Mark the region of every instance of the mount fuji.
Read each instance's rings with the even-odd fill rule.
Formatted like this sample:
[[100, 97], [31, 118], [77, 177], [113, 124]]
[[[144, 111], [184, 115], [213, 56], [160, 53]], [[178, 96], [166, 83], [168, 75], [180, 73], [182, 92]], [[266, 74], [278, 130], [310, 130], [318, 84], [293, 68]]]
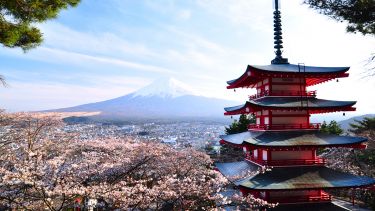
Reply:
[[164, 78], [155, 81], [149, 85], [129, 94], [116, 98], [100, 102], [91, 103], [72, 107], [53, 110], [55, 112], [100, 112], [98, 118], [123, 119], [129, 120], [150, 119], [219, 119], [224, 118], [223, 114], [224, 112], [223, 108], [229, 106], [238, 104], [238, 102], [201, 96], [186, 84], [173, 78]]

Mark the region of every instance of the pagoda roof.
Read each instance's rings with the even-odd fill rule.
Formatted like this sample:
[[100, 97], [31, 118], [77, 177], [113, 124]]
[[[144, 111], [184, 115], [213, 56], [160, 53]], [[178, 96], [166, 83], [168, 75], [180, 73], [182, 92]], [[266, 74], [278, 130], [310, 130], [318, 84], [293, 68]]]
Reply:
[[277, 109], [300, 109], [312, 111], [309, 113], [317, 113], [335, 111], [351, 111], [355, 109], [351, 107], [357, 102], [355, 101], [339, 101], [320, 99], [313, 97], [302, 97], [298, 96], [290, 97], [277, 97], [267, 96], [256, 99], [250, 100], [244, 104], [232, 107], [228, 107], [224, 108], [225, 112], [225, 115], [234, 115], [238, 114], [249, 113], [266, 108]]
[[307, 66], [291, 64], [272, 64], [270, 65], [248, 65], [248, 68], [252, 68], [256, 70], [259, 70], [273, 72], [283, 72], [302, 73], [300, 72], [307, 73], [318, 73], [316, 74], [323, 73], [333, 73], [349, 71], [350, 67], [327, 67]]
[[344, 136], [323, 133], [318, 131], [248, 131], [240, 133], [220, 136], [221, 139], [230, 144], [237, 145], [246, 145], [246, 144], [258, 147], [288, 147], [295, 146], [314, 147], [318, 146], [325, 147], [341, 147], [357, 145], [361, 144], [367, 141], [367, 139], [362, 137]]
[[253, 173], [258, 171], [260, 167], [250, 162], [245, 160], [245, 161], [234, 162], [228, 163], [215, 163], [216, 168], [230, 181], [234, 182], [240, 179], [246, 178], [249, 174], [249, 173]]
[[271, 211], [290, 211], [294, 210], [313, 211], [348, 211], [348, 209], [341, 206], [339, 206], [331, 202], [325, 202], [323, 203], [309, 203], [289, 204], [280, 204], [274, 208], [268, 209]]
[[229, 88], [248, 87], [267, 77], [299, 77], [303, 76], [306, 78], [307, 86], [309, 86], [324, 82], [333, 79], [333, 78], [346, 77], [349, 75], [344, 72], [349, 71], [350, 67], [323, 67], [307, 66], [291, 64], [274, 64], [270, 65], [248, 65], [245, 73], [238, 78], [227, 82]]
[[372, 178], [364, 176], [358, 176], [338, 171], [322, 166], [305, 166], [301, 167], [282, 167], [274, 168], [270, 171], [247, 178], [236, 181], [235, 184], [243, 188], [259, 190], [285, 190], [298, 189], [343, 188], [370, 186], [375, 184], [375, 180]]

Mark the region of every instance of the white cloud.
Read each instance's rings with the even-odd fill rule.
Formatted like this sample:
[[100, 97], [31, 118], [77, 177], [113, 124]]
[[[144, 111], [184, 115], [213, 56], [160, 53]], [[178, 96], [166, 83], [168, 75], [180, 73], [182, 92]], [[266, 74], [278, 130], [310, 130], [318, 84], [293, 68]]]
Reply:
[[186, 20], [190, 19], [191, 15], [191, 11], [189, 10], [183, 9], [185, 10], [180, 10], [177, 17], [182, 20]]
[[[19, 54], [11, 50], [5, 50], [0, 53], [13, 54], [21, 60], [28, 59], [40, 61], [47, 67], [52, 63], [64, 66], [68, 65], [80, 72], [80, 68], [85, 68], [80, 77], [83, 82], [93, 81], [85, 86], [81, 84], [76, 87], [57, 83], [55, 88], [50, 84], [41, 83], [44, 88], [52, 91], [44, 91], [29, 83], [22, 87], [20, 80], [16, 83], [18, 87], [11, 91], [13, 96], [6, 95], [10, 105], [12, 100], [14, 105], [25, 108], [29, 105], [21, 98], [40, 94], [40, 102], [30, 107], [46, 106], [59, 107], [78, 104], [87, 101], [103, 100], [123, 94], [130, 90], [140, 87], [161, 75], [173, 76], [199, 89], [203, 95], [244, 101], [255, 90], [226, 90], [225, 81], [239, 77], [245, 70], [247, 64], [268, 64], [273, 57], [272, 46], [273, 40], [272, 1], [246, 0], [195, 0], [183, 2], [174, 0], [165, 0], [159, 1], [147, 0], [138, 5], [148, 9], [131, 15], [137, 22], [136, 26], [120, 22], [112, 29], [108, 27], [105, 32], [99, 29], [82, 31], [73, 30], [70, 26], [61, 24], [56, 21], [41, 26], [46, 38], [46, 43], [40, 48], [26, 54]], [[285, 56], [293, 63], [303, 62], [307, 65], [340, 66], [354, 66], [350, 71], [351, 77], [337, 84], [332, 82], [313, 87], [319, 91], [319, 97], [328, 99], [351, 100], [358, 100], [358, 110], [365, 113], [373, 110], [375, 101], [364, 90], [375, 90], [374, 83], [358, 80], [363, 68], [361, 62], [372, 53], [375, 39], [358, 35], [346, 34], [345, 23], [338, 23], [302, 5], [300, 0], [283, 1], [282, 12]], [[70, 97], [62, 101], [55, 97], [57, 92]], [[121, 10], [127, 6], [127, 1], [120, 1], [117, 9]], [[67, 94], [75, 91], [90, 93], [86, 98], [79, 93]], [[56, 76], [64, 77], [64, 72], [59, 72]], [[131, 75], [136, 78], [127, 80], [126, 76]], [[204, 17], [210, 18], [212, 22], [205, 22]], [[87, 74], [87, 69], [93, 69], [92, 74]], [[48, 103], [48, 95], [54, 104]], [[213, 27], [210, 23], [219, 23]], [[165, 17], [171, 18], [164, 22]], [[101, 90], [105, 86], [109, 89]], [[201, 27], [206, 23], [207, 27]]]
[[53, 22], [47, 24], [39, 25], [44, 34], [45, 41], [43, 45], [47, 47], [70, 51], [74, 49], [75, 52], [83, 53], [87, 53], [103, 55], [117, 55], [134, 54], [140, 57], [157, 56], [153, 51], [147, 48], [144, 44], [131, 42], [128, 41], [111, 32], [96, 32], [96, 33], [87, 31], [85, 32], [81, 32], [70, 28], [57, 22]]
[[147, 0], [145, 1], [144, 1], [146, 6], [159, 13], [177, 18], [179, 20], [189, 20], [191, 16], [191, 11], [188, 9], [180, 8], [178, 5], [178, 1], [172, 0], [160, 0], [156, 1], [152, 0]]
[[128, 94], [149, 83], [150, 79], [145, 79], [134, 77], [130, 77], [106, 78], [102, 79], [93, 77], [92, 80], [96, 80], [96, 83], [90, 86], [68, 84], [64, 83], [51, 83], [44, 81], [37, 81], [32, 83], [18, 82], [10, 81], [11, 87], [0, 90], [0, 96], [2, 100], [0, 103], [0, 107], [10, 111], [22, 111], [26, 110], [29, 111], [44, 110], [74, 106], [82, 104], [101, 101], [117, 97]]
[[68, 64], [72, 64], [80, 66], [86, 66], [105, 65], [109, 65], [121, 67], [128, 68], [123, 71], [132, 71], [132, 69], [142, 70], [146, 72], [167, 73], [172, 73], [172, 71], [166, 68], [157, 66], [128, 61], [121, 59], [114, 58], [102, 56], [95, 56], [76, 52], [50, 48], [46, 47], [39, 47], [39, 49], [30, 52], [26, 55], [19, 53], [21, 52], [13, 51], [9, 50], [8, 52], [23, 58], [30, 59], [47, 62], [58, 63], [66, 65]]
[[[212, 14], [224, 17], [225, 19], [229, 20], [233, 23], [238, 25], [242, 27], [249, 27], [256, 31], [272, 32], [266, 21], [271, 19], [272, 15], [272, 10], [269, 9], [272, 8], [272, 1], [246, 0], [218, 0], [214, 1], [210, 0], [196, 0], [197, 5], [198, 5], [205, 9]], [[264, 15], [268, 13], [270, 15]]]

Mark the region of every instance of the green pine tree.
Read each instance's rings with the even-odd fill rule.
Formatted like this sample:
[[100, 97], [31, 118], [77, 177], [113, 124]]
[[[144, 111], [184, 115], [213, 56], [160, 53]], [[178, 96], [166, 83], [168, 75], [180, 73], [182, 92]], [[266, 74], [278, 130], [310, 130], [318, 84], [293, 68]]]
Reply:
[[360, 133], [367, 130], [375, 130], [375, 117], [365, 117], [364, 119], [360, 121], [358, 120], [353, 120], [357, 123], [351, 123], [350, 125], [351, 129], [348, 130], [355, 133]]
[[328, 126], [326, 122], [327, 121], [323, 121], [322, 125], [321, 123], [321, 129], [320, 127], [321, 132], [328, 133], [329, 133]]
[[341, 22], [345, 21], [347, 25], [347, 31], [355, 33], [359, 32], [365, 35], [375, 35], [375, 0], [312, 0], [304, 0], [304, 3], [308, 4], [311, 8], [315, 9], [321, 13]]
[[343, 130], [337, 122], [333, 120], [333, 122], [332, 120], [328, 126], [329, 130], [330, 135], [331, 134], [339, 135], [343, 133]]
[[321, 132], [330, 134], [339, 135], [343, 133], [343, 129], [340, 126], [336, 121], [332, 120], [328, 125], [324, 120], [321, 126]]
[[58, 14], [62, 9], [66, 9], [70, 6], [76, 6], [81, 0], [9, 0], [0, 0], [0, 43], [6, 47], [13, 48], [20, 47], [25, 51], [40, 45], [43, 40], [42, 33], [35, 25], [35, 24], [43, 22], [49, 19], [56, 18]]
[[248, 129], [248, 125], [252, 123], [255, 123], [255, 118], [253, 115], [249, 115], [241, 114], [239, 120], [236, 120], [236, 118], [230, 126], [225, 128], [226, 134], [233, 134], [247, 131]]
[[[20, 48], [24, 51], [37, 47], [43, 42], [43, 35], [39, 29], [34, 25], [50, 19], [56, 18], [59, 12], [63, 9], [67, 9], [69, 6], [74, 7], [81, 1], [79, 0], [9, 0], [0, 0], [0, 43], [4, 46], [10, 48]], [[0, 75], [0, 82], [3, 86], [7, 86], [4, 76]]]

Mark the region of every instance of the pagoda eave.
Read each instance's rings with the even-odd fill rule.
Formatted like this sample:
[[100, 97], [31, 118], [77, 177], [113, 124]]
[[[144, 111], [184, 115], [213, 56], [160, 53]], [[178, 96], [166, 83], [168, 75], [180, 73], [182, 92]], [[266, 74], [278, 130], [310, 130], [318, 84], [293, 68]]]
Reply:
[[283, 146], [276, 146], [262, 145], [252, 144], [245, 142], [238, 144], [232, 143], [224, 140], [220, 140], [220, 144], [222, 145], [226, 145], [235, 148], [241, 148], [246, 147], [250, 150], [261, 149], [261, 150], [282, 151], [289, 151], [308, 150], [312, 150], [330, 148], [340, 148], [361, 149], [366, 149], [367, 145], [363, 143], [353, 144], [339, 144], [333, 145], [335, 144], [329, 145], [303, 145]]
[[313, 97], [300, 97], [294, 96], [290, 97], [280, 97], [266, 96], [268, 97], [263, 97], [253, 100], [248, 101], [242, 105], [224, 108], [225, 112], [224, 115], [231, 115], [248, 114], [263, 110], [275, 110], [292, 111], [296, 111], [307, 110], [310, 114], [327, 113], [331, 112], [350, 111], [355, 111], [357, 108], [353, 107], [356, 103], [356, 101], [340, 101], [326, 100], [320, 99]]
[[309, 114], [319, 114], [326, 113], [341, 112], [352, 111], [356, 111], [356, 107], [347, 106], [343, 107], [322, 107], [318, 108], [304, 107], [284, 107], [264, 106], [258, 106], [251, 105], [244, 107], [237, 110], [229, 111], [224, 112], [224, 115], [228, 116], [246, 114], [251, 114], [255, 112], [267, 109], [272, 110], [277, 110], [294, 111], [298, 111], [305, 110], [309, 111]]
[[226, 141], [222, 139], [222, 140], [219, 141], [220, 145], [226, 145], [236, 148], [242, 148], [247, 144], [241, 144], [243, 143], [239, 144], [233, 143]]
[[350, 107], [322, 108], [316, 108], [296, 107], [292, 107], [284, 108], [269, 106], [250, 106], [242, 109], [231, 111], [224, 112], [224, 116], [229, 116], [245, 114], [252, 114], [252, 113], [266, 109], [273, 110], [277, 110], [294, 111], [298, 111], [305, 110], [309, 111], [309, 114], [316, 114], [331, 113], [336, 112], [351, 111], [355, 111], [358, 109], [354, 107]]
[[262, 145], [252, 144], [245, 142], [242, 144], [238, 145], [223, 141], [227, 144], [231, 146], [240, 147], [246, 147], [246, 146], [251, 150], [258, 149], [276, 151], [293, 151], [306, 150], [323, 149], [328, 147], [329, 148], [341, 148], [362, 149], [366, 149], [367, 145], [363, 143], [351, 144], [340, 144], [320, 145], [319, 144], [313, 145], [300, 145], [282, 146]]
[[[364, 189], [369, 189], [373, 188], [374, 184], [369, 184], [365, 185], [355, 185], [351, 186], [333, 187], [322, 187], [304, 188], [299, 188], [281, 189], [263, 189], [249, 188], [244, 186], [238, 185], [239, 189], [240, 187], [241, 193], [243, 190], [252, 191], [271, 191], [275, 192], [280, 191], [286, 191], [305, 190], [326, 190], [345, 189], [351, 189], [355, 188]], [[281, 168], [283, 167], [279, 167], [277, 168]], [[284, 167], [287, 168], [289, 167]]]
[[371, 177], [351, 175], [351, 174], [338, 171], [322, 166], [305, 166], [301, 167], [275, 167], [270, 171], [247, 178], [241, 179], [235, 182], [235, 184], [245, 189], [261, 191], [272, 191], [295, 190], [338, 189], [345, 188], [354, 188], [369, 187], [375, 185], [375, 180]]
[[306, 66], [304, 72], [302, 66], [294, 65], [288, 64], [290, 65], [284, 65], [252, 66], [248, 65], [247, 69], [243, 75], [236, 79], [227, 82], [228, 84], [227, 89], [242, 88], [255, 88], [256, 83], [267, 78], [273, 77], [282, 78], [306, 78], [306, 86], [310, 86], [325, 82], [333, 79], [340, 78], [348, 77], [350, 75], [345, 71], [349, 71], [349, 67], [328, 68], [322, 67], [312, 67]]
[[367, 139], [362, 137], [342, 136], [327, 134], [321, 132], [315, 131], [286, 131], [282, 132], [266, 131], [249, 131], [240, 133], [228, 135], [224, 135], [220, 137], [221, 139], [220, 143], [230, 145], [228, 146], [242, 147], [246, 147], [250, 150], [257, 149], [268, 149], [276, 151], [279, 150], [290, 150], [311, 149], [315, 149], [329, 147], [340, 147], [360, 149], [366, 148], [366, 143]]

